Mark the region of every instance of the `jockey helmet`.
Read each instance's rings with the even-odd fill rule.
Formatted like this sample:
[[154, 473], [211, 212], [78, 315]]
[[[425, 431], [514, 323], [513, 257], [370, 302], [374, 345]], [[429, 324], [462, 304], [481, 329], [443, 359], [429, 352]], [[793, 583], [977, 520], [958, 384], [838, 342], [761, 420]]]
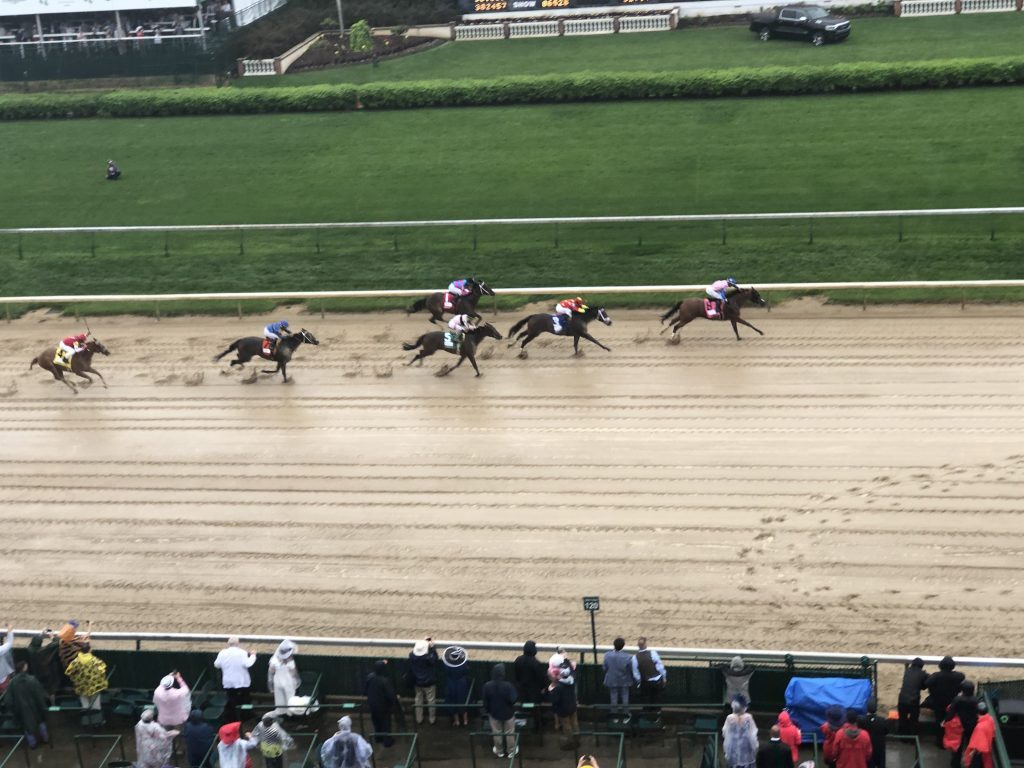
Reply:
[[282, 328], [288, 328], [289, 326], [289, 322], [285, 319], [281, 319], [283, 320], [279, 321], [279, 326]]
[[737, 282], [735, 278], [733, 277], [728, 277], [727, 279], [727, 283], [732, 286], [736, 286]]
[[77, 334], [74, 338], [75, 340], [81, 342], [85, 342], [87, 339], [87, 334], [83, 333], [79, 333], [81, 334]]

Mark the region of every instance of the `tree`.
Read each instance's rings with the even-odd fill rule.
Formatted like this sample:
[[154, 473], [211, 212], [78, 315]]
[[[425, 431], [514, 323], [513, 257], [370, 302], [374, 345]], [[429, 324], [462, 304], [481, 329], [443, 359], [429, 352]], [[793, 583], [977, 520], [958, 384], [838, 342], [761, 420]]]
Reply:
[[370, 52], [373, 48], [373, 44], [371, 30], [369, 23], [364, 19], [354, 23], [349, 30], [349, 49], [355, 52]]

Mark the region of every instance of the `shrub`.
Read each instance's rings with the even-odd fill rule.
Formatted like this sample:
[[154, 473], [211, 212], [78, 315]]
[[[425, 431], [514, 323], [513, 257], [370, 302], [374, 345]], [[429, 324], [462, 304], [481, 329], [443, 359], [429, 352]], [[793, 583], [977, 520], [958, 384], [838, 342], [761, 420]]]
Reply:
[[373, 47], [373, 43], [371, 29], [367, 21], [364, 19], [354, 23], [349, 30], [349, 46], [352, 51], [359, 52], [369, 52]]

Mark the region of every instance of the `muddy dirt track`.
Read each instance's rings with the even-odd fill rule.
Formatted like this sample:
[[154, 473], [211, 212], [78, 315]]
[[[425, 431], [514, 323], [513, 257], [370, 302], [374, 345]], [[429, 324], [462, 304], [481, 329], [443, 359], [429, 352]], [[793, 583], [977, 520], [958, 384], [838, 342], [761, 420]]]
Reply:
[[[694, 322], [678, 347], [665, 344], [653, 312], [613, 312], [614, 327], [592, 326], [613, 351], [573, 359], [565, 339], [537, 341], [525, 362], [500, 343], [486, 342], [480, 380], [465, 366], [446, 379], [430, 375], [451, 356], [438, 354], [422, 368], [404, 368], [400, 344], [427, 329], [424, 315], [303, 316], [298, 311], [275, 312], [315, 331], [323, 344], [297, 352], [291, 386], [267, 376], [253, 384], [209, 358], [236, 337], [259, 332], [265, 318], [93, 319], [92, 329], [114, 354], [95, 363], [111, 384], [74, 395], [26, 364], [39, 349], [76, 328], [74, 322], [40, 312], [7, 326], [0, 347], [0, 581], [4, 616], [20, 626], [51, 626], [72, 615], [105, 630], [244, 631], [365, 636], [586, 641], [590, 635], [579, 597], [601, 595], [601, 640], [646, 633], [655, 644], [1019, 656], [1024, 617], [1021, 567], [1024, 538], [1024, 309], [967, 307], [832, 308], [800, 303], [745, 314], [767, 334], [736, 343], [725, 326]], [[524, 313], [500, 314], [502, 333]]]

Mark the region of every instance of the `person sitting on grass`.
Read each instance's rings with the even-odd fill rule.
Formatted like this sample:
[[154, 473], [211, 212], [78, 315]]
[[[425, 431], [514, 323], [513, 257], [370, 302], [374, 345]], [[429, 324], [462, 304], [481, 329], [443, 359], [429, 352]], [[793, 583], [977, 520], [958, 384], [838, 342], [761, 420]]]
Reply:
[[107, 161], [106, 180], [118, 180], [121, 175], [121, 171], [113, 160], [111, 159]]

